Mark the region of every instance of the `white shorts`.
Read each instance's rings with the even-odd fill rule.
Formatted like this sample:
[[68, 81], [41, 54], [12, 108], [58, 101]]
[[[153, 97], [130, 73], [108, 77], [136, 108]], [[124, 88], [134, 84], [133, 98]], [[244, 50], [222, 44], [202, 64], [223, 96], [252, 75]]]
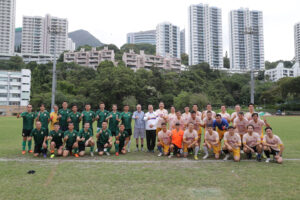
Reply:
[[140, 137], [141, 138], [145, 138], [145, 129], [143, 128], [134, 128], [134, 138], [136, 139]]

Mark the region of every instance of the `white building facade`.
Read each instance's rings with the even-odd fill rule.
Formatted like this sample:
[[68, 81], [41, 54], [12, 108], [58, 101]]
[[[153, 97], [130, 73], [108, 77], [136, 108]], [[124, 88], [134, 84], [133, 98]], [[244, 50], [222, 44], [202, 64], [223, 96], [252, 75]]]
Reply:
[[180, 32], [180, 54], [186, 53], [186, 45], [185, 38], [186, 40], [185, 33], [185, 29], [182, 29]]
[[73, 40], [70, 38], [68, 38], [67, 43], [67, 49], [65, 50], [71, 51], [75, 51], [76, 47], [75, 41], [74, 43]]
[[20, 71], [0, 71], [0, 106], [27, 106], [30, 100], [31, 75], [31, 71], [27, 69], [23, 69]]
[[7, 56], [13, 55], [14, 51], [15, 30], [16, 0], [0, 0], [0, 55]]
[[264, 44], [263, 21], [263, 15], [262, 11], [250, 10], [241, 8], [237, 10], [232, 10], [229, 15], [229, 19], [230, 51], [230, 68], [234, 70], [249, 70], [253, 67], [254, 70], [264, 70], [265, 66], [264, 53]]
[[300, 22], [294, 25], [294, 42], [295, 52], [295, 56], [296, 62], [300, 62]]
[[168, 55], [165, 57], [157, 55], [152, 55], [146, 54], [141, 49], [140, 54], [135, 53], [133, 49], [128, 52], [124, 52], [122, 59], [127, 67], [132, 68], [130, 69], [136, 70], [142, 68], [146, 68], [157, 67], [162, 69], [180, 71], [181, 69], [181, 59]]
[[67, 49], [68, 37], [68, 23], [67, 19], [55, 17], [48, 15], [44, 17], [36, 16], [23, 16], [22, 43], [21, 52], [27, 54], [49, 54], [54, 55], [54, 45], [56, 48], [56, 58]]
[[104, 49], [98, 51], [94, 46], [91, 51], [84, 51], [86, 50], [82, 48], [80, 51], [76, 52], [68, 52], [64, 53], [64, 62], [70, 63], [71, 62], [77, 63], [78, 64], [82, 66], [90, 67], [96, 69], [102, 61], [110, 61], [114, 63], [115, 64], [114, 56], [115, 58], [114, 50], [109, 50], [107, 46], [105, 46]]
[[268, 76], [269, 80], [276, 82], [277, 81], [282, 78], [287, 77], [299, 77], [300, 75], [300, 71], [299, 62], [296, 62], [293, 66], [292, 68], [286, 68], [284, 67], [284, 63], [280, 62], [274, 69], [265, 70], [265, 76]]
[[129, 44], [138, 44], [145, 43], [149, 44], [156, 45], [156, 30], [150, 30], [148, 31], [144, 31], [129, 33], [127, 35], [126, 42]]
[[160, 56], [164, 57], [168, 54], [172, 57], [180, 58], [180, 28], [168, 22], [164, 22], [157, 25], [156, 32], [156, 54], [160, 55]]
[[191, 5], [188, 12], [189, 14], [189, 31], [188, 29], [189, 37], [189, 65], [194, 65], [206, 62], [213, 68], [218, 69], [223, 68], [223, 51], [222, 28], [222, 12], [220, 8], [214, 7], [210, 7], [206, 4], [199, 4], [195, 5]]

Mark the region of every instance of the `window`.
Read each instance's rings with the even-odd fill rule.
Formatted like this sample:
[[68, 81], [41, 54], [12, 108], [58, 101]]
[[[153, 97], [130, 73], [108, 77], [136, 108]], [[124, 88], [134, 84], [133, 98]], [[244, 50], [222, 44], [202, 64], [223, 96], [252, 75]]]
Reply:
[[20, 102], [15, 101], [11, 101], [10, 103], [9, 101], [9, 105], [20, 105]]
[[7, 93], [0, 93], [0, 98], [3, 97], [1, 98], [6, 97], [7, 97]]
[[20, 94], [19, 94], [14, 93], [10, 95], [12, 98], [20, 98]]
[[0, 81], [8, 81], [8, 78], [6, 77], [0, 77]]
[[6, 90], [7, 89], [7, 85], [0, 85], [0, 89], [5, 89]]

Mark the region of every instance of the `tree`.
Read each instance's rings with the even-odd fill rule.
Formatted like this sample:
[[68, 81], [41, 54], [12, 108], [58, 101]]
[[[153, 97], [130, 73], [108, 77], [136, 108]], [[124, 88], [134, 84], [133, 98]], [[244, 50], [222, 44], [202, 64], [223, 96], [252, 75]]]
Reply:
[[187, 54], [186, 53], [182, 53], [184, 54], [181, 54], [181, 63], [186, 66], [190, 65], [189, 64], [189, 59]]
[[229, 60], [227, 51], [226, 51], [224, 59], [223, 57], [223, 62], [224, 68], [228, 68], [229, 70], [230, 66], [230, 60]]

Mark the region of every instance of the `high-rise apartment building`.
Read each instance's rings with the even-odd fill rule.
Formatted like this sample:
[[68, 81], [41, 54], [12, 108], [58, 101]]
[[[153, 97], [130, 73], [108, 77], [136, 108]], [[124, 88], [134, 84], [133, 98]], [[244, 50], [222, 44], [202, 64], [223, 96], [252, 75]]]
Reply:
[[136, 44], [145, 43], [149, 44], [156, 45], [156, 30], [151, 30], [147, 31], [143, 31], [130, 33], [127, 34], [127, 41], [125, 41], [129, 44]]

